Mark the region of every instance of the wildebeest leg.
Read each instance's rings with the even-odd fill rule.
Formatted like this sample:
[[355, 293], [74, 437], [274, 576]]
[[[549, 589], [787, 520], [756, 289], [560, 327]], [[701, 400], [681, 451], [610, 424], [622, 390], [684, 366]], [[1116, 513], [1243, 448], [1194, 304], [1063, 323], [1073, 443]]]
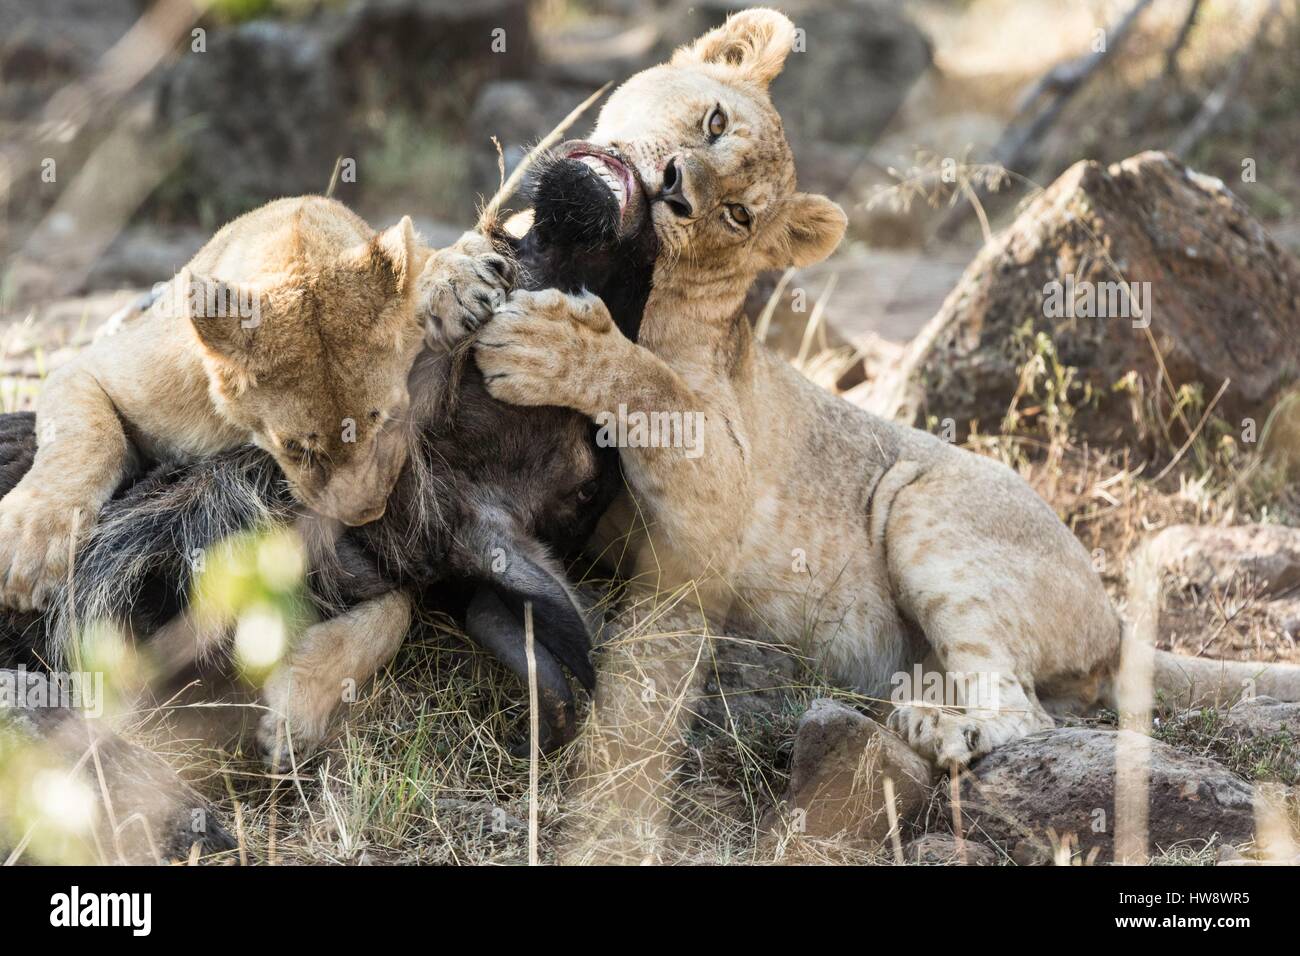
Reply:
[[344, 691], [353, 691], [367, 681], [395, 655], [410, 626], [412, 602], [405, 592], [394, 591], [360, 604], [343, 614], [310, 627], [277, 666], [263, 689], [268, 711], [260, 721], [257, 738], [269, 767], [282, 770], [314, 751], [323, 738], [333, 712], [346, 696]]
[[[494, 655], [527, 687], [528, 673], [524, 628], [493, 588], [485, 584], [479, 584], [469, 604], [466, 619], [466, 632], [474, 642]], [[539, 703], [539, 749], [547, 753], [572, 739], [576, 720], [572, 693], [560, 665], [546, 648], [536, 641], [534, 645]], [[529, 743], [526, 735], [523, 742], [510, 748], [516, 756], [527, 756]]]

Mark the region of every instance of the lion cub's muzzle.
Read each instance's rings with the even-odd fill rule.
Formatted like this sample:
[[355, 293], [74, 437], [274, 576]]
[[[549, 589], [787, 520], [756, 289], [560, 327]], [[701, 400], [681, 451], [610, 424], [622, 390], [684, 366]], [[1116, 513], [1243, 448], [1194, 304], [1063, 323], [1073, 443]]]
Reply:
[[367, 448], [359, 449], [350, 460], [335, 467], [323, 483], [313, 488], [299, 488], [299, 497], [314, 511], [350, 527], [355, 527], [371, 523], [384, 515], [389, 497], [407, 460], [407, 445], [400, 434], [382, 434]]

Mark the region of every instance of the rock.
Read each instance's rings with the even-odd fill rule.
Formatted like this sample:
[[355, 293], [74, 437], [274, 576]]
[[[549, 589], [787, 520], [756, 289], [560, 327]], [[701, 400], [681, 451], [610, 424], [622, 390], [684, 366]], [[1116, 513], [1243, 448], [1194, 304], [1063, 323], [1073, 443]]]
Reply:
[[[0, 783], [0, 856], [7, 856], [6, 840], [35, 822], [24, 813], [25, 806], [38, 815], [50, 799], [76, 800], [72, 793], [42, 794], [43, 780], [71, 780], [93, 805], [93, 815], [84, 832], [71, 831], [71, 840], [36, 829], [28, 855], [39, 857], [52, 836], [55, 850], [96, 861], [94, 845], [115, 850], [121, 862], [140, 864], [186, 859], [196, 842], [204, 855], [233, 849], [236, 843], [221, 821], [219, 813], [160, 757], [108, 730], [93, 712], [103, 705], [102, 688], [88, 690], [85, 681], [53, 680], [49, 675], [20, 669], [0, 669], [0, 754], [5, 760], [5, 774]], [[93, 740], [98, 761], [73, 770]], [[112, 811], [101, 803], [101, 787], [107, 791]], [[69, 822], [71, 811], [62, 811], [59, 830]], [[69, 862], [57, 856], [49, 862]], [[114, 834], [112, 820], [119, 822]]]
[[[1015, 741], [976, 761], [962, 779], [960, 795], [966, 837], [1008, 846], [1028, 839], [1050, 852], [1049, 828], [1060, 837], [1072, 833], [1083, 856], [1097, 848], [1099, 863], [1113, 858], [1115, 754], [1120, 732], [1076, 727], [1062, 728]], [[1180, 844], [1196, 847], [1216, 838], [1221, 843], [1242, 844], [1253, 839], [1255, 822], [1252, 785], [1212, 760], [1182, 753], [1165, 743], [1150, 741], [1150, 776], [1149, 845], [1151, 853]]]
[[387, 0], [363, 0], [349, 5], [336, 22], [326, 21], [332, 34], [331, 57], [352, 102], [364, 104], [367, 109], [385, 111], [396, 107], [413, 111], [427, 121], [434, 117], [462, 122], [479, 89], [488, 81], [529, 76], [537, 60], [526, 0]]
[[188, 158], [181, 179], [172, 187], [195, 205], [207, 208], [220, 223], [274, 197], [325, 191], [338, 155], [356, 157], [358, 150], [349, 130], [347, 107], [352, 98], [330, 60], [330, 38], [315, 21], [299, 23], [254, 21], [228, 29], [208, 29], [205, 52], [183, 53], [161, 85], [158, 114], [159, 130], [179, 135]]
[[1289, 598], [1270, 601], [1268, 605], [1269, 620], [1275, 628], [1292, 642], [1300, 641], [1300, 598]]
[[1224, 845], [1219, 848], [1216, 855], [1216, 865], [1221, 866], [1234, 866], [1247, 865], [1251, 862], [1245, 858], [1236, 847], [1229, 845]]
[[1300, 589], [1300, 530], [1283, 525], [1249, 524], [1227, 527], [1176, 525], [1162, 530], [1152, 543], [1163, 569], [1180, 574], [1188, 583], [1204, 590], [1228, 588], [1235, 580], [1248, 575], [1260, 589], [1260, 595], [1287, 595]]
[[204, 52], [184, 52], [160, 87], [158, 116], [160, 132], [180, 132], [189, 157], [187, 166], [169, 191], [221, 221], [278, 196], [324, 191], [339, 156], [357, 161], [355, 185], [344, 177], [337, 186], [335, 197], [355, 205], [368, 179], [360, 159], [373, 142], [374, 117], [414, 114], [426, 125], [444, 122], [463, 124], [480, 89], [490, 81], [526, 75], [535, 59], [525, 0], [486, 0], [470, 5], [457, 0], [367, 0], [338, 11], [328, 9], [296, 21], [256, 20], [227, 29], [209, 28]]
[[753, 717], [761, 718], [791, 712], [790, 705], [801, 662], [789, 649], [762, 641], [738, 637], [714, 640], [710, 645], [713, 659], [712, 666], [705, 664], [706, 675], [703, 696], [694, 708], [700, 722], [705, 727], [729, 728], [733, 722]]
[[[866, 146], [881, 133], [913, 85], [930, 67], [931, 51], [927, 38], [896, 4], [877, 0], [793, 0], [780, 6], [802, 32], [785, 71], [772, 83], [772, 97], [798, 156], [800, 145], [820, 139]], [[754, 5], [743, 0], [682, 0], [667, 21], [669, 25], [660, 52], [664, 54], [722, 23], [728, 14]]]
[[884, 798], [884, 778], [892, 779], [899, 823], [905, 825], [920, 812], [930, 795], [931, 767], [887, 728], [853, 709], [829, 699], [814, 700], [800, 720], [791, 761], [789, 788], [784, 798], [786, 819], [797, 820], [796, 831], [813, 836], [831, 836], [846, 832], [858, 839], [877, 843], [888, 836], [890, 824]]
[[986, 846], [968, 841], [960, 841], [948, 834], [931, 833], [922, 835], [903, 847], [904, 858], [907, 862], [923, 865], [959, 865], [988, 866], [997, 864], [997, 855], [992, 849]]
[[[1189, 649], [1209, 657], [1252, 659], [1287, 660], [1287, 649], [1300, 629], [1300, 530], [1282, 525], [1252, 524], [1227, 527], [1175, 525], [1161, 531], [1151, 542], [1161, 569], [1172, 577], [1175, 586], [1167, 590], [1159, 628], [1161, 647]], [[1239, 605], [1226, 625], [1221, 614], [1206, 612], [1219, 602]]]
[[[998, 431], [1019, 384], [1019, 371], [1033, 349], [1033, 332], [1049, 337], [1059, 363], [1078, 370], [1068, 398], [1079, 406], [1087, 389], [1095, 405], [1079, 412], [1073, 424], [1076, 433], [1104, 445], [1142, 438], [1131, 407], [1132, 397], [1113, 387], [1134, 369], [1143, 396], [1160, 395], [1156, 362], [1147, 335], [1154, 336], [1174, 385], [1200, 385], [1207, 403], [1226, 378], [1231, 382], [1215, 411], [1234, 423], [1253, 416], [1258, 428], [1300, 370], [1300, 274], [1293, 256], [1279, 247], [1221, 181], [1195, 173], [1167, 154], [1149, 151], [1105, 168], [1091, 160], [1075, 164], [1031, 202], [1004, 234], [985, 246], [889, 381], [879, 383], [871, 402], [873, 410], [922, 425], [930, 418], [954, 420], [960, 441], [974, 419], [984, 432]], [[1144, 283], [1141, 316], [1110, 282]], [[1077, 294], [1073, 316], [1053, 293], [1069, 278]], [[1090, 290], [1105, 318], [1084, 318]]]
[[1212, 758], [1255, 784], [1257, 804], [1262, 794], [1275, 792], [1277, 787], [1300, 783], [1300, 703], [1284, 702], [1264, 694], [1244, 698], [1227, 708], [1200, 706], [1185, 710], [1157, 723], [1156, 733], [1159, 738], [1184, 751]]
[[1040, 866], [1049, 865], [1052, 861], [1052, 855], [1048, 847], [1036, 839], [1022, 839], [1014, 844], [1011, 854], [1012, 861], [1018, 866]]
[[1258, 696], [1240, 701], [1220, 716], [1223, 729], [1241, 739], [1288, 734], [1295, 740], [1300, 741], [1300, 703], [1280, 701], [1266, 696]]

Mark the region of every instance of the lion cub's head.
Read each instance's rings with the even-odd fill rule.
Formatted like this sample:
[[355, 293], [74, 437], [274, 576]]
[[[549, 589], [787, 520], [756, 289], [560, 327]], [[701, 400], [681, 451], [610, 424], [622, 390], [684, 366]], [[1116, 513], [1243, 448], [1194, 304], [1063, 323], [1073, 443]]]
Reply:
[[795, 28], [786, 16], [770, 9], [745, 10], [674, 54], [670, 62], [633, 76], [610, 96], [590, 139], [608, 148], [634, 166], [651, 202], [653, 219], [666, 262], [698, 265], [712, 282], [735, 278], [746, 285], [762, 269], [809, 265], [831, 254], [847, 227], [844, 212], [826, 197], [797, 192], [794, 165], [780, 119], [768, 96], [768, 84], [780, 73], [795, 38]]
[[226, 419], [249, 430], [257, 444], [276, 458], [298, 500], [316, 511], [352, 526], [378, 519], [405, 462], [407, 445], [404, 425], [409, 402], [406, 380], [423, 338], [414, 293], [421, 255], [409, 217], [397, 225], [339, 253], [337, 244], [301, 236], [302, 247], [286, 259], [288, 267], [259, 287], [235, 286], [185, 270], [178, 281], [188, 290], [188, 315], [203, 348], [212, 398]]

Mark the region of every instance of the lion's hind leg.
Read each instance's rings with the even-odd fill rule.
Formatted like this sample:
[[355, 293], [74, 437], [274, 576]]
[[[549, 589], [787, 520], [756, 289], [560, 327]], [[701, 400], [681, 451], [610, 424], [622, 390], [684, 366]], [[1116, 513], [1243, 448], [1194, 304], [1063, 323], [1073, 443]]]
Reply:
[[888, 726], [905, 739], [915, 751], [941, 768], [953, 764], [962, 766], [1002, 745], [1055, 725], [1052, 718], [1006, 662], [985, 646], [973, 641], [947, 640], [943, 636], [962, 632], [961, 621], [951, 630], [937, 629], [936, 656], [943, 677], [932, 685], [943, 689], [940, 695], [923, 692], [912, 699], [898, 702], [888, 718]]
[[[929, 646], [933, 670], [922, 687], [900, 695], [888, 723], [923, 756], [941, 766], [967, 763], [1001, 745], [1055, 725], [1036, 695], [1035, 681], [1040, 672], [1060, 670], [1059, 658], [1086, 644], [1069, 619], [1085, 593], [1058, 579], [1063, 566], [1053, 528], [1045, 536], [1054, 540], [1023, 543], [999, 516], [948, 501], [953, 475], [926, 475], [900, 491], [889, 514], [886, 547], [892, 591], [900, 611], [919, 626]], [[1016, 512], [1010, 519], [1033, 525], [1047, 522], [1013, 500], [1003, 507]]]

